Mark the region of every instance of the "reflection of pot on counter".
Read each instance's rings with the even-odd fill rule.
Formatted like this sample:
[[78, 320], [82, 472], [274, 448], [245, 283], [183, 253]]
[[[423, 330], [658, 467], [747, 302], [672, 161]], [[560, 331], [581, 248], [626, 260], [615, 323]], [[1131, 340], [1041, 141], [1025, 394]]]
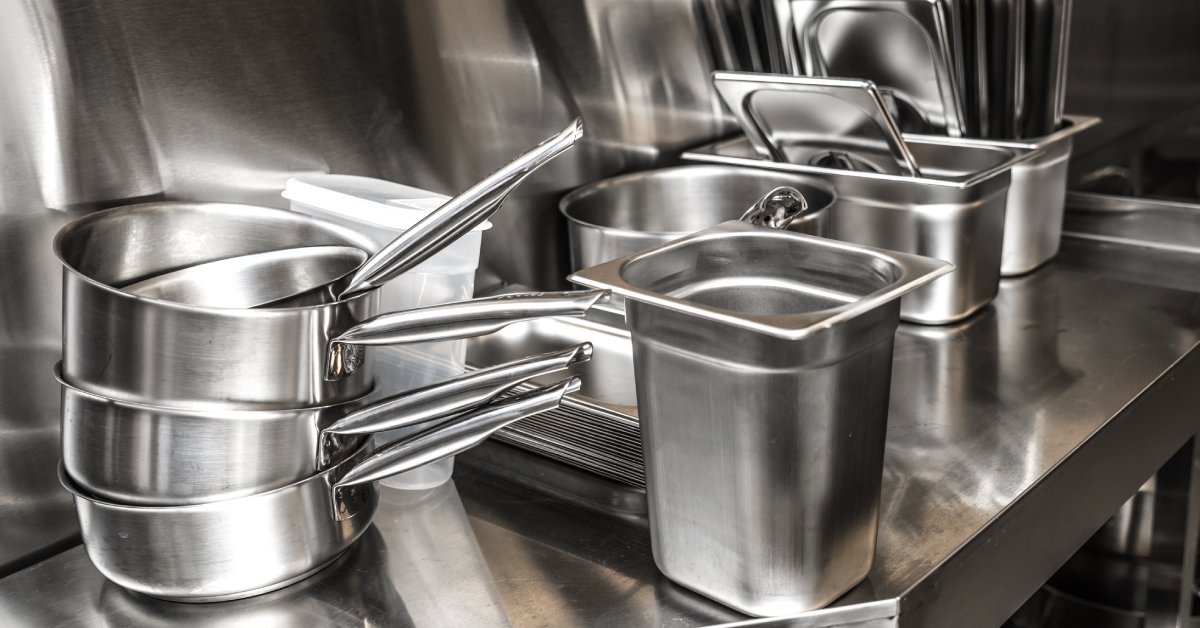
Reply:
[[1002, 397], [1010, 395], [1016, 400], [1041, 397], [1049, 390], [1067, 390], [1071, 382], [1079, 379], [1081, 372], [1063, 364], [1058, 348], [1058, 337], [1064, 327], [1059, 312], [1058, 290], [1049, 284], [1055, 275], [1044, 272], [1036, 272], [1025, 276], [1003, 279], [995, 302], [998, 338], [1000, 376], [1004, 384], [1001, 390]]
[[334, 624], [349, 626], [353, 625], [408, 626], [414, 623], [393, 583], [386, 577], [391, 559], [385, 538], [375, 526], [364, 533], [359, 543], [338, 561], [316, 575], [284, 589], [252, 598], [212, 604], [196, 604], [164, 601], [127, 590], [109, 581], [105, 581], [99, 595], [99, 612], [109, 626], [204, 626], [214, 628], [285, 628]]

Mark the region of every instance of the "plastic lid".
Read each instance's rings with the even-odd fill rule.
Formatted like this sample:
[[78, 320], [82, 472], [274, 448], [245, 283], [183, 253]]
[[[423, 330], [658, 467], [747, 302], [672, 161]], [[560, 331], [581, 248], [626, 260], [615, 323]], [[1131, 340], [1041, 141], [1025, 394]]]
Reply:
[[[402, 230], [410, 228], [430, 212], [445, 203], [451, 197], [408, 186], [375, 178], [348, 175], [319, 174], [289, 178], [282, 194], [284, 198], [361, 222], [395, 230]], [[491, 223], [486, 221], [471, 231], [481, 231], [492, 227]]]

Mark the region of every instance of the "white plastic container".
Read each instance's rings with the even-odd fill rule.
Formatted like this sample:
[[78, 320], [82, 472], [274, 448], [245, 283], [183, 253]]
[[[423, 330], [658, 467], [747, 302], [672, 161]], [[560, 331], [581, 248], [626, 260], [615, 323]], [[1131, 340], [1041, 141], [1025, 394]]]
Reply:
[[[337, 222], [369, 236], [382, 246], [448, 200], [446, 196], [383, 180], [358, 176], [321, 174], [290, 178], [282, 195], [290, 201], [292, 210]], [[381, 311], [393, 311], [468, 299], [473, 296], [475, 270], [478, 265], [483, 230], [492, 226], [485, 222], [431, 258], [381, 288]], [[466, 341], [461, 340], [392, 347], [374, 348], [377, 384], [380, 390], [392, 394], [446, 380], [464, 373]], [[453, 457], [391, 478], [382, 483], [398, 488], [421, 489], [434, 487], [448, 481], [453, 469]], [[394, 430], [375, 437], [377, 444], [390, 442], [411, 430]]]

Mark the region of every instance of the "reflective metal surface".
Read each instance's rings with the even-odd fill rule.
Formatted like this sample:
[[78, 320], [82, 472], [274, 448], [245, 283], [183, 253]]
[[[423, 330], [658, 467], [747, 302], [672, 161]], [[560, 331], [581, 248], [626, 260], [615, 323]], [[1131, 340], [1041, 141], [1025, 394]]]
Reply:
[[77, 542], [79, 532], [69, 494], [56, 484], [56, 468], [59, 449], [59, 395], [51, 374], [60, 353], [61, 283], [50, 246], [54, 233], [68, 220], [62, 213], [40, 211], [36, 213], [0, 213], [0, 251], [4, 251], [0, 271], [0, 365], [0, 561], [0, 578]]
[[[503, 363], [531, 350], [547, 350], [584, 339], [594, 346], [592, 360], [572, 367], [569, 372], [580, 375], [583, 381], [581, 391], [565, 396], [560, 408], [533, 417], [498, 432], [497, 439], [541, 454], [631, 486], [641, 487], [645, 485], [630, 338], [623, 326], [623, 311], [616, 326], [586, 320], [563, 318], [546, 318], [515, 325], [494, 334], [474, 339], [468, 345], [467, 363], [476, 368]], [[534, 383], [550, 383], [539, 377]]]
[[815, 177], [723, 166], [707, 165], [656, 169], [607, 179], [581, 187], [563, 198], [559, 207], [568, 221], [573, 270], [580, 270], [666, 243], [695, 231], [740, 218], [749, 206], [770, 190], [780, 186], [790, 186], [798, 189], [810, 207], [811, 212], [792, 221], [790, 230], [815, 235], [825, 235], [832, 221], [829, 209], [836, 199], [831, 186]]
[[[1200, 203], [1194, 203], [1124, 197], [1099, 194], [1073, 192], [1068, 195], [1064, 231], [1071, 236], [1101, 242], [1133, 244], [1173, 251], [1200, 253]], [[1173, 277], [1167, 272], [1156, 281], [1172, 281]]]
[[591, 348], [586, 343], [564, 350], [500, 363], [471, 374], [398, 395], [380, 390], [363, 400], [334, 406], [291, 410], [232, 410], [200, 412], [120, 401], [93, 395], [62, 382], [62, 463], [72, 482], [93, 496], [127, 505], [177, 505], [203, 503], [255, 494], [297, 482], [345, 459], [365, 442], [360, 436], [416, 425], [476, 409], [532, 377], [544, 377], [590, 358]]
[[339, 556], [369, 527], [378, 499], [376, 481], [464, 451], [486, 439], [494, 430], [532, 414], [556, 407], [565, 392], [579, 390], [578, 378], [569, 378], [561, 383], [505, 398], [368, 453], [366, 446], [344, 461], [300, 481], [275, 490], [227, 500], [183, 506], [130, 506], [100, 500], [79, 489], [61, 469], [60, 480], [74, 495], [88, 557], [106, 577], [124, 587], [156, 597], [187, 602], [203, 602], [236, 599], [268, 592], [303, 579]]
[[[920, 176], [920, 170], [874, 83], [860, 79], [834, 79], [748, 73], [714, 73], [713, 83], [723, 101], [733, 112], [744, 132], [759, 153], [775, 161], [822, 166], [822, 158], [832, 153], [852, 154], [872, 171], [895, 175]], [[800, 124], [787, 124], [792, 120], [801, 120]]]
[[833, 184], [838, 199], [831, 211], [834, 238], [860, 244], [947, 260], [956, 266], [957, 271], [903, 298], [901, 316], [904, 321], [932, 324], [943, 324], [962, 320], [987, 305], [996, 294], [1001, 258], [1005, 208], [1012, 167], [1033, 153], [1015, 154], [1012, 150], [990, 147], [954, 146], [955, 140], [941, 140], [931, 143], [914, 137], [905, 139], [923, 169], [924, 178], [916, 178], [769, 161], [759, 156], [743, 136], [687, 150], [683, 155], [684, 160], [744, 166], [819, 176]]
[[[1057, 260], [1022, 278], [1003, 280], [998, 298], [985, 316], [947, 329], [901, 325], [896, 337], [893, 372], [908, 379], [893, 379], [875, 562], [866, 580], [826, 609], [765, 625], [962, 627], [1001, 624], [1195, 432], [1200, 334], [1200, 257], [1164, 250], [1067, 239]], [[294, 619], [293, 610], [343, 625], [423, 623], [429, 625], [453, 624], [473, 609], [498, 611], [510, 625], [708, 625], [745, 619], [660, 577], [652, 563], [648, 530], [627, 520], [636, 502], [625, 492], [607, 491], [595, 476], [543, 469], [527, 459], [516, 466], [524, 486], [497, 479], [509, 473], [492, 457], [481, 467], [461, 455], [456, 483], [487, 574], [471, 559], [425, 561], [437, 538], [461, 548], [462, 527], [420, 524], [385, 489], [376, 523], [386, 550], [309, 590], [295, 589], [298, 597], [264, 598], [260, 611]], [[112, 597], [80, 547], [0, 582], [0, 608], [10, 625], [197, 623], [196, 615], [175, 616], [177, 606], [144, 598], [154, 619], [113, 619]], [[223, 604], [194, 607], [211, 623], [237, 615]], [[574, 481], [540, 493], [526, 487], [566, 476]], [[1173, 270], [1162, 282], [1146, 282], [1165, 268]], [[412, 539], [428, 539], [419, 551], [406, 544]], [[405, 614], [418, 606], [430, 613], [417, 618]], [[444, 596], [430, 583], [448, 582]]]
[[252, 308], [292, 295], [298, 286], [324, 285], [353, 271], [367, 259], [367, 253], [357, 248], [342, 246], [308, 246], [255, 253], [201, 263], [161, 274], [121, 287], [122, 291], [150, 298], [206, 307]]
[[577, 118], [564, 129], [518, 156], [462, 193], [450, 199], [385, 245], [342, 285], [330, 286], [334, 300], [341, 300], [381, 285], [418, 265], [444, 249], [457, 239], [481, 224], [497, 211], [518, 186], [536, 171], [572, 147], [584, 134], [582, 121]]
[[362, 397], [372, 386], [373, 356], [366, 347], [460, 339], [490, 332], [516, 321], [543, 316], [581, 315], [606, 295], [601, 292], [526, 293], [428, 306], [375, 316], [379, 300], [377, 290], [341, 301], [285, 308], [235, 309], [188, 305], [140, 297], [115, 288], [148, 275], [214, 259], [302, 245], [353, 245], [373, 251], [371, 239], [341, 226], [293, 212], [262, 207], [207, 203], [153, 203], [111, 209], [89, 215], [64, 227], [55, 240], [55, 251], [63, 264], [64, 304], [63, 377], [70, 385], [113, 399], [188, 409], [290, 409], [337, 404]]
[[958, 78], [962, 71], [962, 43], [957, 28], [956, 5], [947, 0], [791, 0], [790, 17], [801, 52], [805, 74], [815, 76], [852, 77], [870, 80], [889, 90], [899, 105], [900, 118], [906, 131], [929, 132], [957, 137], [965, 134], [966, 126]]
[[500, 282], [550, 289], [565, 284], [567, 245], [555, 204], [564, 192], [592, 180], [666, 163], [681, 148], [723, 134], [731, 128], [707, 83], [715, 69], [758, 69], [768, 62], [769, 44], [760, 38], [758, 0], [575, 0], [411, 0], [344, 4], [322, 0], [299, 0], [283, 11], [235, 0], [182, 0], [165, 7], [155, 1], [100, 1], [84, 3], [62, 1], [7, 5], [0, 16], [0, 79], [23, 88], [0, 98], [0, 132], [6, 187], [0, 194], [0, 211], [31, 207], [113, 204], [160, 195], [170, 199], [216, 200], [283, 206], [278, 194], [290, 176], [327, 172], [375, 176], [447, 194], [459, 192], [572, 118], [583, 117], [589, 135], [575, 151], [522, 186], [485, 236], [482, 285]]
[[631, 332], [655, 564], [673, 581], [741, 611], [758, 616], [782, 616], [823, 606], [864, 578], [873, 560], [894, 332], [898, 322], [900, 296], [952, 270], [949, 263], [859, 247], [734, 221], [724, 223], [657, 248], [575, 273], [570, 279], [585, 285], [609, 288], [626, 298], [626, 318]]
[[1002, 276], [1014, 276], [1029, 272], [1053, 258], [1057, 253], [1060, 244], [1068, 175], [1068, 167], [1075, 135], [1100, 123], [1098, 118], [1082, 116], [1065, 116], [1063, 127], [1056, 133], [1028, 140], [1007, 141], [1001, 140], [958, 140], [966, 144], [1007, 147], [1035, 152], [1032, 157], [1013, 166], [1006, 207], [1000, 272]]
[[54, 250], [61, 260], [64, 296], [62, 376], [72, 385], [110, 398], [182, 408], [254, 406], [259, 409], [313, 407], [355, 400], [370, 390], [373, 381], [370, 361], [352, 377], [333, 383], [323, 378], [330, 339], [375, 313], [378, 301], [376, 293], [326, 306], [269, 311], [208, 308], [142, 298], [114, 287], [186, 266], [243, 254], [310, 245], [345, 245], [374, 251], [372, 240], [341, 226], [280, 209], [213, 203], [153, 203], [112, 209], [86, 216], [67, 225], [56, 237]]

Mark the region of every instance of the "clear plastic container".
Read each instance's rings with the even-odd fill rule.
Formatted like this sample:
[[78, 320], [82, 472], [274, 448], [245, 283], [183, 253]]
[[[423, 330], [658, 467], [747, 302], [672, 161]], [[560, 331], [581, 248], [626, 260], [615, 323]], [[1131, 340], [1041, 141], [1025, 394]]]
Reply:
[[[282, 195], [290, 201], [292, 210], [337, 222], [369, 236], [382, 246], [448, 200], [446, 196], [383, 180], [359, 176], [322, 174], [290, 178]], [[381, 288], [381, 311], [387, 312], [468, 299], [473, 296], [475, 271], [478, 265], [482, 233], [491, 223], [484, 223], [421, 264]], [[373, 348], [379, 389], [391, 394], [439, 382], [464, 373], [466, 340]], [[430, 488], [448, 481], [453, 469], [453, 457], [383, 481], [394, 488], [420, 489]], [[377, 445], [390, 442], [412, 430], [392, 430], [375, 436]]]

